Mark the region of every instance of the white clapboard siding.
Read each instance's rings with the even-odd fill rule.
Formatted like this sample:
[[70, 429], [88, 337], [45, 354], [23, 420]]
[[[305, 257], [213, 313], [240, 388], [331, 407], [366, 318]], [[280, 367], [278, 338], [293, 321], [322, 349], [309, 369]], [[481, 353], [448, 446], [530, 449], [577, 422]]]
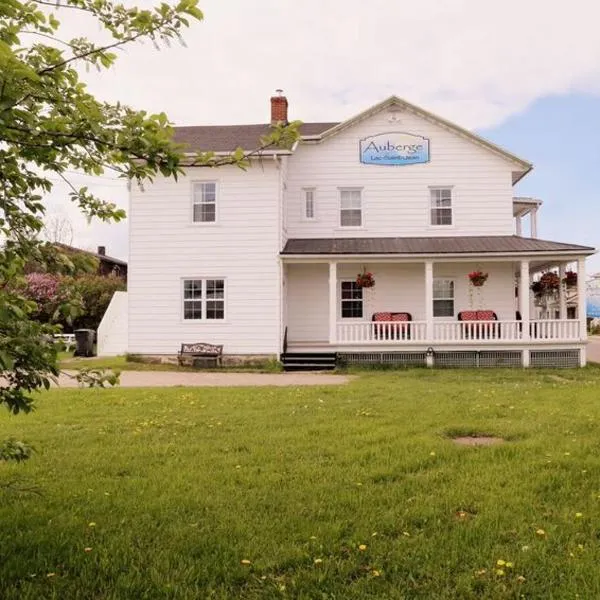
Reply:
[[113, 356], [122, 355], [126, 353], [128, 349], [128, 296], [127, 292], [121, 291], [116, 291], [113, 295], [105, 313], [99, 325], [97, 335], [97, 350], [98, 356]]
[[[287, 237], [363, 237], [487, 235], [510, 235], [514, 233], [514, 221], [512, 213], [512, 163], [487, 149], [438, 125], [406, 111], [399, 114], [400, 122], [389, 123], [389, 112], [385, 110], [318, 144], [301, 144], [290, 161], [286, 191]], [[359, 142], [361, 138], [392, 131], [408, 132], [430, 138], [430, 162], [426, 164], [399, 166], [364, 165], [359, 162]], [[363, 206], [364, 228], [339, 228], [339, 187], [363, 187]], [[454, 223], [452, 227], [430, 227], [430, 186], [453, 186], [453, 213]], [[316, 219], [308, 222], [302, 218], [304, 187], [315, 187]]]
[[[176, 181], [159, 178], [142, 191], [134, 186], [131, 193], [129, 217], [130, 223], [129, 286], [129, 352], [149, 354], [175, 354], [183, 342], [203, 341], [223, 345], [225, 354], [273, 354], [280, 350], [280, 273], [278, 256], [281, 241], [278, 220], [280, 197], [280, 171], [274, 161], [265, 159], [261, 164], [255, 163], [246, 172], [234, 167], [223, 167], [215, 170], [196, 168]], [[222, 278], [226, 280], [225, 321], [183, 321], [182, 282], [183, 278]], [[191, 181], [217, 181], [218, 221], [214, 224], [196, 224], [191, 222], [192, 208]]]

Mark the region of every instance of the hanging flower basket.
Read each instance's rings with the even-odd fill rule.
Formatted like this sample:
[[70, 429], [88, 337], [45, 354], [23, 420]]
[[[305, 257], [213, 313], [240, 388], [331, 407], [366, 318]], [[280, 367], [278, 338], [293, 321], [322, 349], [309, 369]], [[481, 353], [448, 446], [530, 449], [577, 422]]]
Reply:
[[566, 271], [564, 279], [563, 277], [563, 282], [568, 288], [576, 287], [578, 282], [577, 272], [571, 271]]
[[370, 288], [375, 285], [375, 281], [371, 272], [364, 271], [357, 275], [356, 283], [359, 287], [364, 288]]
[[478, 270], [470, 273], [468, 275], [470, 282], [474, 287], [480, 287], [484, 285], [488, 278], [488, 274]]
[[[559, 290], [561, 281], [559, 275], [553, 272], [550, 271], [543, 273], [539, 280], [532, 283], [530, 287], [536, 297], [547, 296], [553, 295]], [[564, 278], [565, 284], [567, 278]]]

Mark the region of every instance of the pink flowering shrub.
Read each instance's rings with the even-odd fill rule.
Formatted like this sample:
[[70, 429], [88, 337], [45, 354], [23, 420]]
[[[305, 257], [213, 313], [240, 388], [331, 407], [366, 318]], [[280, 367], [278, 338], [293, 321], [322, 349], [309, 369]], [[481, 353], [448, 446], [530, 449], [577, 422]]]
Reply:
[[57, 275], [42, 273], [31, 273], [26, 276], [26, 286], [25, 293], [28, 298], [39, 304], [44, 304], [48, 302], [56, 302], [59, 297], [60, 280]]

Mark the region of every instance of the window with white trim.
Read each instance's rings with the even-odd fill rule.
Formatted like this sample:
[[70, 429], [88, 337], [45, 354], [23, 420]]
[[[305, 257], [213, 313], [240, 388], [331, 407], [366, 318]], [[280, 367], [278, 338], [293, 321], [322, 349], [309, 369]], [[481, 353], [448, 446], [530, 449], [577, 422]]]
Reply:
[[445, 226], [452, 225], [452, 188], [430, 188], [431, 206], [431, 225], [438, 226]]
[[223, 320], [225, 317], [225, 283], [224, 279], [185, 279], [183, 282], [183, 316], [184, 320]]
[[359, 189], [340, 189], [340, 225], [343, 227], [362, 227], [362, 191]]
[[450, 279], [439, 279], [437, 278], [433, 280], [433, 317], [454, 317], [454, 281]]
[[315, 192], [314, 188], [304, 188], [304, 218], [307, 220], [314, 220], [316, 215], [315, 208]]
[[216, 222], [216, 182], [193, 182], [193, 222], [198, 223], [212, 223]]
[[364, 300], [363, 295], [363, 288], [357, 285], [356, 281], [341, 281], [341, 318], [363, 318], [363, 304]]

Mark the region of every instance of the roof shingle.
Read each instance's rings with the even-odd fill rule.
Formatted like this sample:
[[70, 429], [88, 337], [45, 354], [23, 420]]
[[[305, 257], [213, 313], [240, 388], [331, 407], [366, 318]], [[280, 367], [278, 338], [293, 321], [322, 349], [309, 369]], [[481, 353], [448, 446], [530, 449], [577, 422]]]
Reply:
[[[187, 151], [194, 152], [206, 151], [225, 152], [230, 152], [240, 147], [247, 151], [257, 149], [260, 145], [260, 137], [270, 133], [270, 124], [254, 124], [252, 125], [237, 125], [191, 126], [175, 127], [174, 132], [174, 141], [186, 146]], [[323, 123], [303, 123], [300, 128], [301, 135], [305, 136], [318, 135], [338, 124], [325, 122]]]
[[558, 252], [563, 251], [579, 251], [583, 254], [591, 254], [595, 252], [595, 248], [584, 246], [522, 237], [514, 236], [477, 236], [394, 238], [337, 238], [289, 239], [282, 252], [283, 255], [314, 254], [350, 254], [420, 254], [424, 255], [437, 254], [477, 254], [512, 253], [517, 254]]

